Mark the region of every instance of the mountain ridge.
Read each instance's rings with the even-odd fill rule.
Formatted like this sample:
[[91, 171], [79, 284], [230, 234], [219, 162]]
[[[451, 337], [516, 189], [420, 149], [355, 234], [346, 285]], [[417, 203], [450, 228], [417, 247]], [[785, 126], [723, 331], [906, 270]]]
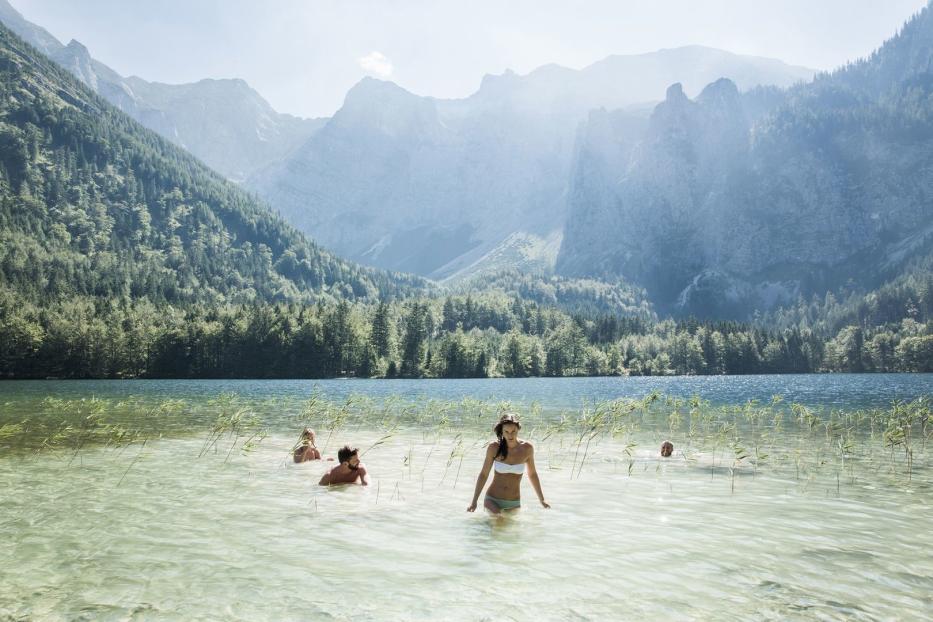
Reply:
[[114, 299], [145, 297], [159, 303], [283, 301], [311, 301], [332, 296], [353, 299], [397, 296], [426, 287], [419, 278], [390, 274], [350, 264], [317, 247], [255, 199], [179, 147], [130, 118], [4, 26], [0, 24], [0, 146], [0, 234], [3, 238], [0, 272], [2, 285], [29, 299], [50, 300], [80, 296]]
[[[720, 84], [716, 89], [726, 100], [713, 99], [709, 88], [692, 100], [673, 92], [652, 113], [652, 130], [639, 140], [629, 159], [610, 160], [611, 143], [627, 141], [628, 136], [592, 136], [581, 148], [568, 228], [558, 259], [558, 273], [570, 276], [598, 275], [621, 277], [646, 287], [661, 310], [710, 317], [746, 317], [755, 309], [766, 310], [833, 289], [850, 279], [870, 289], [881, 281], [881, 267], [894, 247], [932, 222], [930, 177], [933, 173], [933, 134], [925, 98], [933, 89], [933, 75], [925, 69], [930, 66], [933, 20], [928, 6], [867, 59], [819, 76], [811, 83], [792, 87], [772, 102], [770, 112], [753, 111], [749, 94], [736, 98], [737, 89]], [[904, 256], [924, 252], [925, 240], [918, 240]], [[893, 78], [884, 67], [895, 67]]]
[[[315, 232], [316, 238], [339, 254], [367, 264], [444, 279], [452, 276], [473, 257], [493, 254], [514, 235], [544, 238], [563, 227], [570, 166], [579, 124], [592, 108], [629, 104], [633, 116], [648, 114], [644, 102], [661, 96], [669, 83], [656, 76], [647, 88], [629, 88], [638, 76], [620, 82], [551, 64], [522, 75], [509, 71], [499, 75], [487, 74], [476, 92], [463, 99], [441, 99], [416, 95], [394, 83], [366, 77], [349, 90], [343, 106], [322, 128], [284, 160], [264, 169], [245, 183], [301, 229]], [[742, 56], [689, 47], [673, 55], [703, 52], [689, 67], [667, 68], [669, 74], [680, 72], [699, 84], [693, 74], [719, 77], [719, 70], [703, 55], [729, 59], [745, 79], [755, 71], [742, 65]], [[649, 59], [653, 67], [643, 67], [641, 73], [654, 75], [657, 56], [649, 54], [619, 59]], [[781, 84], [792, 84], [800, 76], [787, 74]], [[593, 64], [604, 75], [607, 65]], [[537, 259], [528, 268], [541, 268]]]
[[[28, 21], [6, 0], [0, 0], [0, 20], [25, 40], [72, 73], [97, 93], [144, 125], [185, 148], [230, 179], [242, 181], [257, 170], [288, 155], [294, 148], [323, 125], [324, 119], [305, 119], [276, 112], [253, 88], [245, 92], [239, 86], [240, 79], [215, 79], [214, 84], [203, 81], [177, 85], [147, 81], [137, 76], [123, 77], [103, 63], [93, 58], [85, 45], [73, 39], [65, 46], [46, 30]], [[216, 92], [218, 85], [233, 85], [219, 97]], [[258, 139], [260, 126], [265, 128], [264, 139]], [[182, 99], [176, 95], [183, 91], [188, 95]]]

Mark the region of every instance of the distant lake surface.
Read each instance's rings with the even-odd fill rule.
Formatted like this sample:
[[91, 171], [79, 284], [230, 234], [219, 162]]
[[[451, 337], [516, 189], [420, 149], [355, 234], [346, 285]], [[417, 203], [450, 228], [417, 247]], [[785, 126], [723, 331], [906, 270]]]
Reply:
[[[313, 620], [685, 620], [875, 620], [923, 618], [933, 603], [933, 460], [933, 425], [915, 419], [907, 439], [886, 421], [838, 414], [928, 396], [933, 392], [933, 375], [892, 374], [710, 377], [441, 380], [173, 381], [17, 381], [0, 383], [0, 620], [138, 619]], [[467, 511], [498, 405], [506, 400], [527, 419], [521, 434], [535, 444], [536, 464], [551, 510], [541, 508], [525, 476], [521, 510], [505, 520]], [[346, 441], [361, 447], [373, 485], [325, 488], [315, 484], [332, 462], [294, 464], [289, 457], [308, 409], [317, 409], [318, 444], [328, 456]], [[695, 416], [662, 398], [651, 416], [618, 414], [620, 425], [591, 434], [592, 404], [623, 397], [642, 398], [654, 392], [684, 398], [697, 395], [713, 404]], [[125, 442], [83, 444], [82, 426], [107, 409], [174, 425]], [[73, 430], [27, 451], [8, 445], [19, 427], [42, 418], [58, 418]], [[241, 436], [216, 432], [216, 421], [241, 412], [257, 416], [267, 435], [248, 452]], [[365, 395], [362, 418], [341, 419], [341, 403]], [[395, 400], [410, 419], [400, 428], [378, 406]], [[789, 411], [792, 401], [812, 407], [820, 416], [804, 419]], [[673, 458], [660, 459], [657, 445], [667, 437], [677, 446]], [[449, 401], [474, 414], [447, 420]], [[408, 403], [423, 405], [420, 413], [410, 414]], [[774, 395], [784, 396], [778, 407], [768, 407]]]
[[545, 407], [577, 408], [585, 401], [594, 402], [626, 397], [642, 397], [655, 391], [684, 398], [696, 395], [715, 404], [741, 404], [749, 400], [770, 401], [774, 395], [781, 395], [786, 403], [797, 402], [816, 407], [839, 408], [879, 407], [889, 405], [892, 400], [909, 400], [933, 393], [933, 374], [805, 374], [798, 375], [542, 378], [507, 379], [349, 380], [61, 380], [0, 382], [0, 399], [31, 398], [53, 395], [65, 398], [97, 397], [115, 399], [133, 396], [160, 399], [175, 398], [196, 400], [207, 399], [223, 393], [233, 393], [247, 399], [292, 401], [305, 399], [316, 389], [329, 399], [342, 400], [355, 393], [378, 399], [399, 396], [407, 399], [424, 398], [455, 400], [466, 397], [495, 402], [506, 401], [527, 405], [535, 401]]

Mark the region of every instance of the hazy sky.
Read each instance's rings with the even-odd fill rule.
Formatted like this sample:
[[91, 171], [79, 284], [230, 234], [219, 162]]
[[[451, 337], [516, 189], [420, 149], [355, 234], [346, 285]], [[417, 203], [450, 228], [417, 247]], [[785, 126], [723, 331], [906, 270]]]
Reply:
[[897, 31], [904, 21], [927, 3], [923, 0], [571, 0], [461, 0], [267, 0], [10, 0], [16, 9], [66, 43], [73, 37], [86, 45], [92, 55], [120, 73], [168, 83], [190, 82], [203, 78], [242, 77], [280, 111], [305, 116], [330, 116], [340, 105], [347, 90], [366, 74], [392, 80], [417, 94], [460, 98], [476, 90], [483, 75], [512, 69], [522, 74], [548, 62], [579, 68], [612, 54], [629, 54], [698, 43], [739, 53], [778, 58], [792, 64], [826, 70], [869, 53]]

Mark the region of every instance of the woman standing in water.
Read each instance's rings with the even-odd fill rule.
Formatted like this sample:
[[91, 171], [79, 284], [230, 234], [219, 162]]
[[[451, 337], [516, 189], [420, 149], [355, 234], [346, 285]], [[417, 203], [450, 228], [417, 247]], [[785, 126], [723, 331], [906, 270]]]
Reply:
[[530, 481], [543, 507], [550, 508], [544, 497], [534, 462], [534, 449], [531, 443], [518, 439], [518, 433], [521, 427], [516, 415], [510, 413], [502, 416], [494, 429], [498, 440], [490, 443], [487, 448], [485, 460], [477, 481], [472, 502], [466, 511], [473, 512], [477, 508], [478, 498], [484, 487], [491, 469], [495, 471], [492, 483], [487, 491], [483, 506], [494, 515], [504, 511], [520, 508], [520, 487], [522, 475], [527, 467]]

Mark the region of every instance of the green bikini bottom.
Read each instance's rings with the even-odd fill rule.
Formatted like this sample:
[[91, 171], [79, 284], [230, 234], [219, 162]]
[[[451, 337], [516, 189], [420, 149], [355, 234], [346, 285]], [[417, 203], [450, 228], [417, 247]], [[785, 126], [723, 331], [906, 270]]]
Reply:
[[500, 499], [487, 494], [484, 499], [491, 501], [494, 504], [501, 510], [506, 510], [519, 508], [521, 504], [520, 499]]

